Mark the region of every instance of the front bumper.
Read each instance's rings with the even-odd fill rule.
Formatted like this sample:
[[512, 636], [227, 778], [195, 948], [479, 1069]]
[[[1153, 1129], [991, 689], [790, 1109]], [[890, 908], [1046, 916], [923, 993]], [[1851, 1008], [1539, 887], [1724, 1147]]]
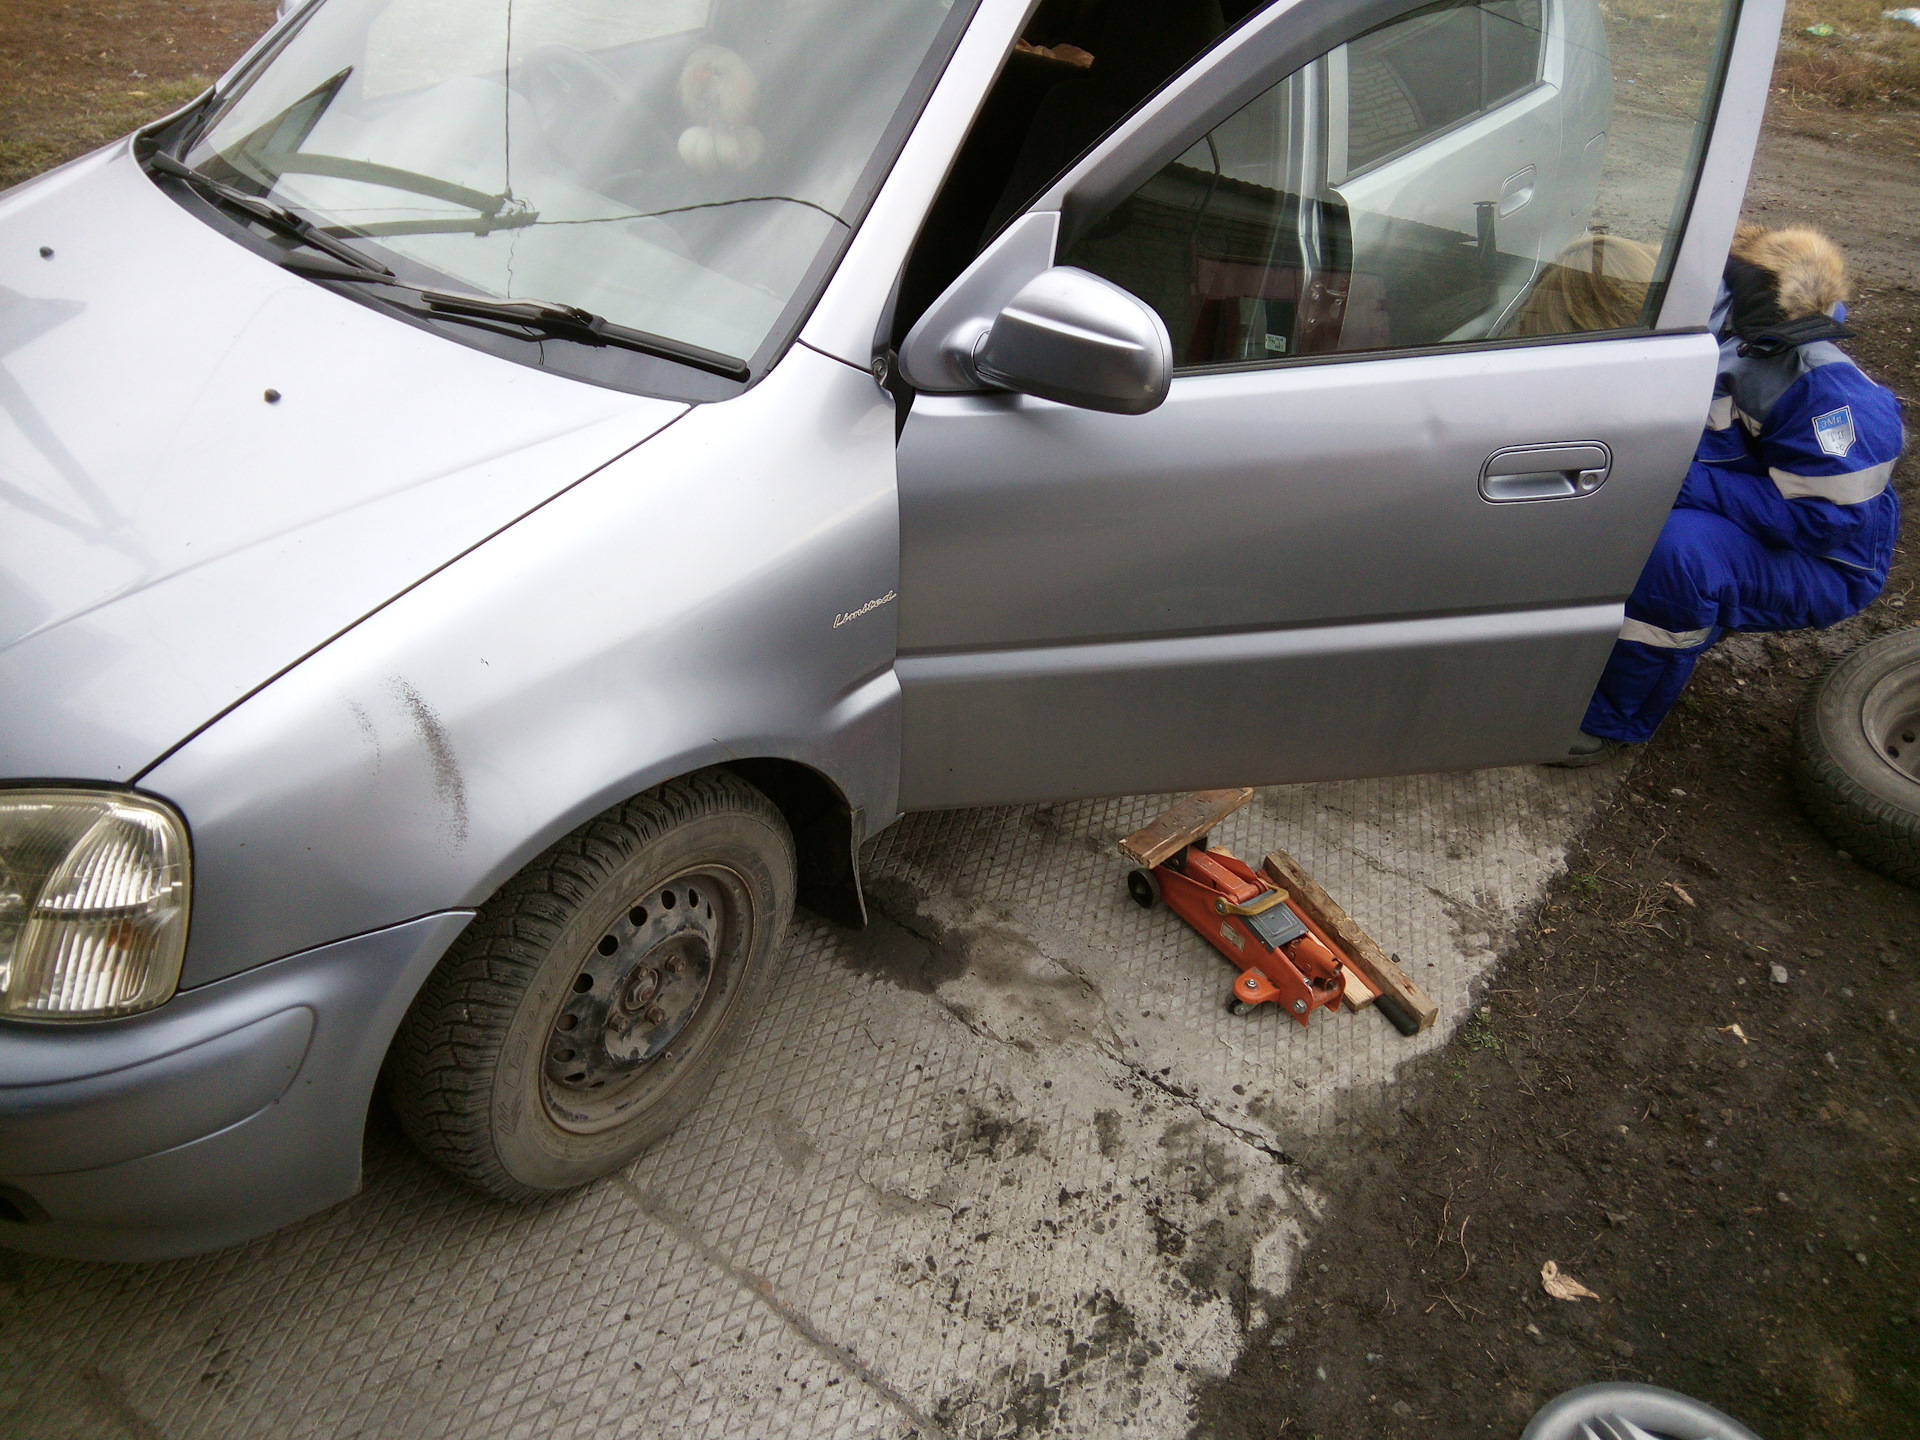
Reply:
[[352, 1195], [359, 1187], [362, 1139], [368, 1103], [391, 1037], [423, 980], [472, 916], [466, 911], [438, 914], [313, 949], [183, 993], [149, 1014], [94, 1025], [0, 1024], [0, 1245], [37, 1253], [93, 1260], [154, 1260], [198, 1253], [254, 1238]]

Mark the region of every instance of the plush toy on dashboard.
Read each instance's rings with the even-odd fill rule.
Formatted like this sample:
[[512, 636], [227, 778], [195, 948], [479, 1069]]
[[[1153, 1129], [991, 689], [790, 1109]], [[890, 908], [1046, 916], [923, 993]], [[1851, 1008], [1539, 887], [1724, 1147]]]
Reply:
[[758, 83], [753, 71], [737, 53], [719, 45], [703, 45], [694, 50], [685, 61], [679, 83], [679, 93], [684, 112], [693, 123], [679, 135], [678, 151], [687, 167], [701, 174], [748, 170], [758, 161], [763, 149], [762, 133], [749, 122], [758, 98]]

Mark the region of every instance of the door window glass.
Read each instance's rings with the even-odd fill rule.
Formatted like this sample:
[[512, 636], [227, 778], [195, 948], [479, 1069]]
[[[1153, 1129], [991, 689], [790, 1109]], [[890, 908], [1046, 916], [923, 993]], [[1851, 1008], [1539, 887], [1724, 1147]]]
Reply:
[[1651, 322], [1692, 191], [1730, 32], [1724, 0], [1677, 0], [1663, 8], [1580, 0], [1445, 0], [1358, 37], [1290, 75], [1223, 123], [1076, 239], [1060, 259], [1107, 277], [1148, 301], [1167, 321], [1180, 367], [1235, 365], [1318, 355], [1644, 327]]

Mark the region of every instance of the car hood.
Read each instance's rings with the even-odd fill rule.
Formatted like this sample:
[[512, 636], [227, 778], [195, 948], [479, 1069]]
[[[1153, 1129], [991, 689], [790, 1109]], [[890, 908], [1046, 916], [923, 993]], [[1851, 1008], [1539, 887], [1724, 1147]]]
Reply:
[[395, 595], [685, 413], [685, 404], [618, 393], [511, 363], [410, 325], [296, 277], [197, 220], [154, 186], [123, 143], [0, 197], [0, 711], [0, 776], [129, 780], [209, 720]]

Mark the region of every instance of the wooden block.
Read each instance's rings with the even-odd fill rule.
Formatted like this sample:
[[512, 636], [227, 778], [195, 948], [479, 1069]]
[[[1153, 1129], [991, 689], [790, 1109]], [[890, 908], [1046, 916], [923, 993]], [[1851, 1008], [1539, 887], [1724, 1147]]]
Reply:
[[1361, 972], [1357, 965], [1344, 967], [1345, 978], [1345, 1001], [1349, 1010], [1358, 1010], [1372, 1004], [1377, 997], [1377, 991]]
[[1279, 850], [1266, 855], [1262, 869], [1273, 882], [1282, 887], [1309, 917], [1343, 945], [1369, 984], [1381, 993], [1392, 997], [1415, 1021], [1421, 1031], [1431, 1027], [1437, 1019], [1437, 1006], [1292, 857]]
[[1194, 840], [1204, 835], [1252, 798], [1255, 791], [1249, 787], [1195, 792], [1182, 799], [1146, 826], [1121, 841], [1119, 847], [1122, 854], [1144, 868], [1154, 867]]

